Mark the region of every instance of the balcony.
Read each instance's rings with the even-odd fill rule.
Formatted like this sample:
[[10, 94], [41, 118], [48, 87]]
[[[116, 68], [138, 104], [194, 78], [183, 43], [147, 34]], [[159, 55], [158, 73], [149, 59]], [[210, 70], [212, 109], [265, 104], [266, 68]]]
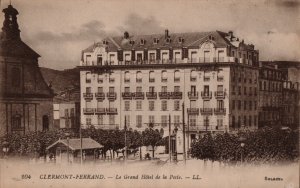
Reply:
[[182, 99], [182, 92], [172, 92], [169, 94], [171, 99]]
[[180, 82], [180, 78], [174, 78], [174, 82]]
[[217, 115], [225, 115], [226, 113], [226, 108], [214, 108], [214, 114]]
[[99, 100], [104, 100], [105, 98], [105, 93], [101, 92], [97, 92], [99, 93], [95, 93], [95, 98]]
[[155, 92], [146, 92], [146, 95], [147, 99], [157, 99], [157, 93]]
[[216, 99], [224, 99], [225, 97], [225, 92], [223, 91], [215, 91], [214, 94]]
[[198, 99], [198, 92], [188, 92], [188, 96], [190, 100], [197, 99]]
[[168, 79], [166, 78], [161, 78], [161, 82], [167, 82]]
[[211, 108], [201, 108], [200, 111], [201, 115], [212, 115], [213, 111], [213, 109]]
[[197, 80], [197, 78], [195, 77], [190, 77], [190, 81], [193, 82]]
[[217, 76], [217, 81], [220, 82], [224, 81], [224, 76]]
[[83, 97], [86, 99], [93, 99], [93, 93], [83, 93]]
[[116, 100], [117, 95], [116, 92], [110, 92], [106, 94], [108, 95], [107, 96], [108, 100]]
[[210, 77], [208, 76], [204, 76], [203, 79], [204, 77], [204, 81], [210, 81]]
[[144, 92], [136, 92], [132, 93], [134, 99], [139, 99], [143, 100], [145, 96], [144, 97]]
[[187, 113], [190, 115], [199, 115], [199, 108], [187, 108]]
[[169, 99], [169, 92], [159, 92], [159, 95], [160, 99]]
[[132, 98], [132, 93], [130, 92], [123, 92], [122, 94], [122, 98], [125, 100], [131, 100]]
[[95, 110], [95, 114], [105, 114], [106, 113], [105, 108], [96, 108]]
[[118, 113], [117, 110], [117, 108], [106, 108], [106, 113], [109, 115], [114, 115]]
[[202, 99], [211, 99], [212, 97], [212, 92], [201, 92], [201, 95]]
[[94, 114], [94, 108], [83, 108], [83, 112], [85, 115]]

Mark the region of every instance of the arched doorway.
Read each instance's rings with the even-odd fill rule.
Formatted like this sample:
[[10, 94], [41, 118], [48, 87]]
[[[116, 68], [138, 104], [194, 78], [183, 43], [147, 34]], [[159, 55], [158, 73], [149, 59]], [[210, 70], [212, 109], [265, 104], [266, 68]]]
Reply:
[[49, 130], [49, 119], [47, 115], [44, 115], [42, 119], [43, 129], [43, 131]]

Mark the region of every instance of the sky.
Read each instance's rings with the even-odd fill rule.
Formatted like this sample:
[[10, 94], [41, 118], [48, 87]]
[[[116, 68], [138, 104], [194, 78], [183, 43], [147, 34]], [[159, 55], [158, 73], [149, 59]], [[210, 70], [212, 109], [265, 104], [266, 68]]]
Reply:
[[[171, 33], [213, 31], [218, 30], [226, 32], [233, 31], [235, 35], [249, 44], [254, 44], [260, 53], [260, 60], [283, 60], [300, 61], [300, 0], [216, 0], [212, 1], [204, 0], [86, 0], [11, 0], [12, 5], [19, 11], [18, 19], [22, 40], [42, 56], [39, 60], [40, 66], [59, 70], [73, 68], [79, 65], [82, 50], [105, 37], [121, 35], [127, 30], [130, 35], [163, 33], [166, 28]], [[10, 0], [1, 0], [1, 9], [6, 8]], [[4, 15], [0, 16], [0, 23], [3, 23]]]

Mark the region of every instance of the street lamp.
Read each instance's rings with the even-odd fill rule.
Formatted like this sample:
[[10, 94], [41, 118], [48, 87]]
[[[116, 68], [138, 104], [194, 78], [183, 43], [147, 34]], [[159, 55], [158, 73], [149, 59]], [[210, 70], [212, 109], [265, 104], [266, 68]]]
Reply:
[[239, 140], [241, 148], [241, 165], [243, 162], [243, 149], [245, 146], [245, 144], [246, 138], [242, 136], [239, 138]]
[[8, 157], [7, 156], [8, 150], [9, 152], [9, 146], [8, 148], [9, 143], [6, 141], [5, 140], [2, 144], [3, 146], [4, 158]]
[[173, 138], [174, 142], [173, 140], [174, 145], [173, 148], [174, 148], [173, 153], [174, 162], [178, 161], [177, 160], [177, 137], [176, 139], [178, 130], [177, 126], [176, 126], [173, 131], [173, 136], [174, 134]]
[[67, 162], [69, 165], [69, 139], [70, 133], [65, 133], [65, 135], [67, 138]]

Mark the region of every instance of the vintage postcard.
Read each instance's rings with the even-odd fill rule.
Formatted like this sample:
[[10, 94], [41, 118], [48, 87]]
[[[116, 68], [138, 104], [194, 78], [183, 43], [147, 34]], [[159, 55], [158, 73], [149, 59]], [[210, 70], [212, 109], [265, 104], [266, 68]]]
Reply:
[[217, 0], [213, 1], [199, 0], [66, 0], [0, 0], [0, 22], [1, 26], [0, 37], [0, 188], [33, 188], [87, 187], [98, 188], [141, 187], [260, 188], [299, 188], [299, 142], [300, 52], [300, 0]]

